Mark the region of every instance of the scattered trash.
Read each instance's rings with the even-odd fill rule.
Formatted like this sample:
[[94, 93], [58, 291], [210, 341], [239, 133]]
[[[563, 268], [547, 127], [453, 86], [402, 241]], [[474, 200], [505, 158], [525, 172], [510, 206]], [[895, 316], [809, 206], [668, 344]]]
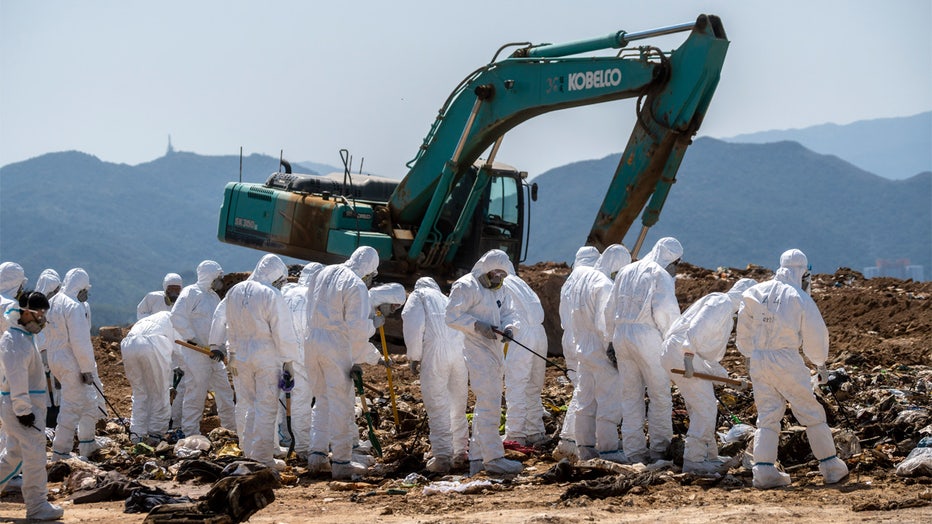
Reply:
[[426, 495], [430, 495], [455, 492], [458, 493], [468, 494], [481, 492], [493, 488], [493, 483], [489, 480], [473, 480], [468, 482], [454, 481], [438, 481], [432, 482], [423, 488], [422, 494]]
[[906, 459], [897, 465], [895, 473], [899, 476], [932, 476], [932, 437], [925, 437], [920, 440], [918, 444], [909, 454]]

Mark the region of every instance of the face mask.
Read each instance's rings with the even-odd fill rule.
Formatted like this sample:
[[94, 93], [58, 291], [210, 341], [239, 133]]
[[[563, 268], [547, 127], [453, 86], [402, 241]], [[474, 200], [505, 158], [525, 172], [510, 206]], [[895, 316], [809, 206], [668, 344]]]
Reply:
[[676, 260], [667, 265], [665, 269], [671, 277], [675, 278], [677, 273], [678, 266], [680, 262], [680, 259], [676, 259]]
[[808, 294], [810, 294], [811, 290], [811, 273], [808, 269], [803, 275], [801, 285], [802, 290]]
[[173, 305], [176, 301], [179, 295], [179, 293], [170, 293], [166, 292], [165, 297], [165, 303], [168, 305]]
[[377, 274], [376, 272], [373, 272], [362, 277], [362, 281], [363, 281], [367, 288], [371, 288], [374, 282], [374, 279]]
[[22, 325], [24, 329], [33, 334], [37, 334], [40, 333], [47, 323], [43, 317], [41, 320], [32, 320]]
[[281, 277], [272, 283], [272, 286], [280, 290], [287, 281], [287, 277]]
[[500, 288], [507, 273], [501, 270], [493, 270], [479, 276], [479, 280], [480, 284], [489, 289], [495, 290]]
[[47, 299], [49, 299], [49, 300], [60, 291], [60, 287], [61, 286], [57, 287], [52, 291], [48, 294]]
[[211, 283], [211, 289], [217, 292], [221, 291], [223, 288], [223, 282], [222, 277], [216, 277]]
[[88, 290], [86, 289], [82, 289], [77, 293], [76, 297], [78, 301], [82, 302], [86, 302], [86, 301], [88, 297]]

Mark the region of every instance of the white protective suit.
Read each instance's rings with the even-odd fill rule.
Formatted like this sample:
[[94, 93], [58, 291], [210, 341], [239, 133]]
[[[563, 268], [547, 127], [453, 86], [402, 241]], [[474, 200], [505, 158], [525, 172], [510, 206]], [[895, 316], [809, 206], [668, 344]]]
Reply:
[[506, 410], [505, 440], [515, 441], [522, 445], [531, 445], [543, 442], [547, 437], [543, 419], [544, 413], [541, 397], [544, 382], [548, 345], [547, 336], [543, 325], [544, 317], [543, 307], [538, 296], [528, 284], [514, 273], [513, 267], [504, 281], [503, 288], [509, 295], [515, 310], [515, 318], [512, 337], [532, 350], [530, 351], [514, 343], [510, 344], [508, 353], [505, 357], [504, 382], [505, 386]]
[[420, 362], [420, 386], [429, 423], [432, 463], [427, 464], [429, 469], [443, 470], [464, 465], [467, 458], [468, 426], [465, 414], [468, 394], [468, 376], [463, 352], [464, 338], [462, 333], [449, 327], [444, 320], [449, 300], [431, 277], [421, 277], [417, 282], [402, 311], [403, 333], [409, 361]]
[[578, 375], [576, 371], [579, 367], [578, 356], [578, 347], [573, 333], [571, 313], [578, 305], [578, 298], [569, 292], [578, 278], [583, 268], [591, 268], [597, 262], [600, 255], [597, 249], [592, 246], [582, 246], [577, 251], [572, 270], [561, 287], [559, 311], [561, 326], [563, 330], [561, 341], [566, 368], [572, 370], [567, 373], [574, 387], [572, 397], [565, 414], [560, 434], [560, 441], [552, 456], [557, 460], [576, 456], [576, 443], [575, 436], [576, 414], [578, 410]]
[[[660, 360], [663, 336], [680, 314], [675, 292], [675, 279], [664, 269], [682, 256], [683, 248], [675, 238], [665, 237], [659, 240], [644, 258], [623, 268], [616, 277], [606, 311], [606, 330], [611, 336], [622, 381], [622, 446], [628, 460], [636, 462], [661, 459], [665, 456], [673, 436], [671, 381]], [[644, 432], [645, 412], [644, 396], [645, 388], [650, 401], [647, 417], [650, 439], [649, 454]]]
[[[297, 358], [298, 346], [290, 311], [281, 293], [271, 284], [287, 277], [287, 267], [278, 255], [268, 254], [262, 257], [248, 279], [233, 286], [225, 296], [226, 338], [237, 372], [233, 379], [236, 389], [238, 418], [245, 418], [240, 440], [245, 456], [269, 466], [284, 467], [274, 460], [276, 442], [276, 423], [278, 411], [279, 384], [285, 363], [291, 366]], [[218, 341], [212, 340], [214, 346]]]
[[[63, 515], [61, 508], [48, 503], [45, 439], [44, 431], [40, 429], [45, 419], [47, 394], [44, 368], [32, 334], [17, 326], [7, 328], [0, 338], [0, 362], [4, 369], [17, 371], [5, 375], [0, 384], [0, 419], [5, 435], [4, 445], [0, 451], [0, 492], [13, 477], [22, 472], [22, 493], [26, 508], [26, 519], [56, 519]], [[35, 415], [35, 423], [29, 427], [22, 425], [16, 417], [31, 414]], [[18, 306], [18, 304], [9, 304], [7, 309]], [[3, 320], [9, 325], [12, 317]]]
[[742, 293], [757, 283], [753, 279], [743, 278], [735, 283], [727, 293], [713, 292], [697, 300], [673, 324], [665, 336], [662, 354], [662, 362], [684, 400], [689, 414], [689, 425], [685, 440], [683, 473], [712, 473], [722, 466], [727, 458], [719, 457], [715, 432], [718, 411], [712, 381], [696, 378], [687, 378], [682, 375], [672, 373], [671, 369], [685, 369], [684, 356], [688, 353], [693, 354], [692, 365], [695, 372], [728, 378], [728, 373], [719, 363], [726, 351], [727, 344], [734, 326], [734, 319], [742, 300]]
[[171, 311], [172, 305], [166, 295], [168, 287], [174, 285], [179, 286], [183, 286], [183, 282], [181, 276], [175, 273], [167, 273], [163, 279], [163, 289], [160, 291], [153, 291], [147, 294], [140, 302], [137, 306], [137, 320], [141, 319], [149, 315], [162, 311]]
[[132, 410], [130, 424], [130, 431], [133, 438], [139, 441], [148, 437], [159, 440], [169, 430], [170, 406], [169, 389], [172, 373], [171, 361], [176, 339], [181, 338], [172, 326], [170, 311], [162, 311], [150, 315], [136, 322], [121, 343], [121, 350], [126, 377], [132, 388]]
[[[18, 263], [12, 262], [4, 262], [0, 264], [0, 336], [4, 333], [10, 325], [4, 314], [10, 306], [18, 306], [16, 296], [21, 289], [25, 286], [28, 280], [25, 276], [24, 270]], [[0, 425], [0, 450], [4, 447], [6, 440], [6, 433], [2, 425]], [[4, 372], [1, 361], [0, 363], [0, 377]]]
[[477, 321], [504, 331], [515, 323], [515, 312], [509, 296], [501, 287], [494, 289], [484, 287], [480, 282], [480, 277], [494, 270], [508, 271], [513, 265], [504, 251], [493, 249], [482, 256], [469, 273], [458, 279], [452, 286], [445, 317], [447, 325], [465, 334], [464, 351], [470, 386], [476, 398], [475, 402], [469, 453], [470, 462], [481, 460], [484, 468], [494, 473], [520, 473], [521, 464], [504, 458], [504, 449], [498, 430], [501, 413], [501, 399], [503, 391], [504, 357], [502, 340], [489, 338], [477, 332]]
[[331, 471], [333, 479], [344, 479], [365, 473], [366, 466], [352, 461], [353, 444], [358, 440], [358, 427], [346, 421], [354, 421], [355, 391], [350, 372], [354, 363], [376, 364], [380, 354], [368, 340], [376, 331], [370, 318], [371, 310], [368, 290], [361, 277], [377, 272], [378, 254], [373, 247], [363, 246], [356, 249], [346, 262], [325, 267], [318, 273], [313, 292], [314, 309], [310, 312], [308, 337], [305, 346], [305, 360], [309, 377], [322, 376], [324, 383], [315, 387], [316, 402], [312, 419], [311, 452], [309, 456], [309, 468], [319, 468], [321, 457], [326, 457], [328, 441], [331, 454]]
[[820, 462], [819, 468], [826, 483], [836, 483], [848, 474], [847, 465], [837, 457], [834, 443], [823, 409], [812, 392], [809, 371], [799, 351], [800, 346], [808, 359], [817, 366], [824, 366], [828, 353], [828, 332], [818, 308], [810, 296], [801, 290], [801, 280], [809, 265], [805, 254], [795, 248], [781, 254], [779, 269], [773, 280], [758, 284], [743, 293], [743, 304], [738, 316], [736, 344], [743, 355], [750, 358], [750, 375], [758, 414], [754, 448], [753, 486], [764, 489], [790, 484], [790, 477], [775, 468], [781, 423], [788, 401], [797, 420], [805, 426], [813, 454]]
[[[199, 435], [202, 416], [208, 391], [213, 391], [221, 424], [225, 428], [232, 430], [236, 428], [233, 393], [224, 363], [212, 361], [207, 355], [182, 347], [180, 363], [183, 373], [184, 393], [180, 426], [186, 436]], [[211, 287], [212, 282], [223, 275], [221, 266], [216, 261], [204, 260], [196, 267], [197, 282], [183, 288], [172, 309], [171, 316], [173, 325], [182, 339], [203, 347], [208, 345], [214, 312], [220, 301], [220, 297]]]
[[[61, 400], [61, 386], [57, 379], [52, 376], [48, 364], [48, 355], [47, 332], [44, 330], [34, 336], [42, 360], [47, 378], [47, 387], [51, 385], [50, 392], [47, 396], [47, 406], [60, 406]], [[37, 280], [35, 291], [42, 293], [48, 300], [58, 292], [61, 286], [61, 279], [58, 273], [53, 269], [44, 269]]]
[[68, 458], [73, 447], [73, 440], [77, 431], [80, 455], [87, 457], [98, 448], [95, 439], [95, 424], [100, 417], [98, 392], [96, 386], [82, 383], [81, 373], [91, 373], [97, 382], [98, 373], [90, 334], [91, 322], [89, 309], [76, 298], [79, 291], [91, 288], [87, 271], [76, 267], [67, 272], [60, 291], [50, 301], [51, 307], [47, 315], [48, 323], [45, 329], [49, 366], [52, 373], [62, 384], [62, 398], [53, 447], [53, 461]]
[[[317, 275], [324, 267], [321, 263], [311, 262], [303, 267], [296, 284], [286, 284], [282, 289], [282, 294], [290, 311], [296, 338], [299, 344], [293, 367], [295, 386], [291, 393], [292, 429], [295, 436], [294, 448], [297, 455], [306, 459], [310, 449], [312, 406], [314, 402], [314, 388], [317, 377], [312, 381], [306, 371], [304, 346], [307, 335], [307, 328], [309, 289], [313, 287]], [[279, 429], [279, 439], [289, 438], [284, 410], [281, 410]], [[284, 402], [284, 392], [279, 397]]]
[[573, 295], [576, 306], [571, 314], [574, 335], [579, 352], [578, 385], [578, 407], [575, 430], [578, 457], [582, 460], [597, 458], [618, 462], [626, 462], [626, 458], [621, 450], [618, 435], [618, 426], [621, 419], [622, 384], [619, 370], [610, 360], [606, 352], [609, 339], [605, 324], [605, 308], [611, 296], [613, 283], [612, 277], [631, 261], [630, 252], [622, 244], [614, 244], [607, 247], [594, 267], [581, 270], [568, 292]]

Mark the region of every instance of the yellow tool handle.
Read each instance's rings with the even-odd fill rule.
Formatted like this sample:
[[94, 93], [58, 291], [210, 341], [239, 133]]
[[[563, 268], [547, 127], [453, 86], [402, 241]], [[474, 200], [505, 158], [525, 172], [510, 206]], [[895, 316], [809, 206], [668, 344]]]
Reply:
[[[393, 377], [391, 368], [388, 365], [390, 360], [384, 331], [384, 326], [380, 326], [379, 330], [383, 352], [383, 357], [386, 363], [386, 367], [393, 417], [396, 428], [399, 426], [400, 422], [397, 407], [395, 391], [393, 385]], [[381, 316], [381, 312], [377, 312], [377, 315]]]
[[[693, 377], [711, 381], [719, 382], [736, 386], [742, 386], [742, 381], [740, 380], [732, 379], [704, 373], [694, 372]], [[675, 374], [684, 375], [686, 371], [679, 369], [671, 369], [671, 372]]]

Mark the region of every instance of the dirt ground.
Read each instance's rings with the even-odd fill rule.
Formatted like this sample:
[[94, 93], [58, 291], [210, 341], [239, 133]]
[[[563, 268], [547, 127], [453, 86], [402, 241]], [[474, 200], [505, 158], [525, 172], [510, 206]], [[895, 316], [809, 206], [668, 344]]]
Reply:
[[[884, 278], [865, 280], [859, 273], [843, 268], [832, 274], [814, 275], [813, 294], [830, 330], [830, 368], [844, 367], [851, 379], [823, 400], [838, 442], [842, 435], [854, 435], [861, 449], [846, 459], [852, 474], [835, 486], [825, 486], [796, 422], [788, 411], [781, 440], [780, 461], [793, 478], [791, 487], [766, 491], [752, 489], [750, 471], [737, 466], [723, 477], [712, 478], [681, 474], [676, 465], [654, 472], [627, 475], [589, 468], [558, 468], [550, 456], [556, 437], [531, 453], [508, 452], [509, 457], [523, 461], [526, 471], [514, 479], [435, 477], [424, 471], [423, 453], [427, 451], [426, 418], [416, 377], [408, 370], [399, 338], [400, 320], [397, 313], [388, 319], [390, 349], [396, 362], [393, 374], [401, 424], [394, 428], [385, 370], [364, 365], [365, 380], [379, 393], [369, 393], [368, 402], [376, 406], [379, 438], [385, 452], [370, 476], [356, 483], [339, 483], [308, 475], [297, 458], [290, 461], [274, 500], [249, 520], [258, 523], [303, 522], [522, 522], [531, 523], [688, 521], [693, 522], [746, 522], [756, 519], [778, 519], [799, 522], [932, 522], [932, 478], [895, 476], [895, 468], [923, 436], [932, 436], [932, 367], [932, 284]], [[685, 265], [677, 279], [677, 294], [682, 310], [708, 292], [727, 290], [739, 277], [770, 278], [768, 269], [706, 269]], [[542, 264], [521, 268], [521, 274], [539, 294], [545, 307], [552, 360], [561, 365], [557, 308], [560, 286], [570, 270], [564, 264]], [[66, 484], [51, 482], [52, 499], [66, 507], [65, 522], [142, 522], [145, 514], [125, 514], [123, 501], [73, 505]], [[98, 363], [107, 394], [121, 415], [130, 416], [130, 389], [124, 377], [118, 342], [95, 338]], [[556, 436], [573, 389], [557, 369], [550, 367], [542, 398], [548, 411], [547, 432]], [[722, 404], [720, 432], [726, 432], [736, 421], [753, 425], [755, 413], [751, 394], [720, 386], [716, 389]], [[104, 468], [123, 472], [140, 471], [140, 464], [151, 460], [166, 466], [178, 460], [120, 454], [101, 459]], [[475, 492], [425, 494], [425, 481], [490, 481]], [[145, 480], [141, 483], [195, 499], [207, 492], [211, 484]], [[688, 424], [685, 408], [674, 388], [674, 464], [682, 458], [681, 438]], [[17, 522], [25, 515], [20, 496], [6, 494], [0, 500], [0, 522]], [[735, 375], [746, 376], [743, 359], [732, 345], [722, 363]], [[119, 443], [126, 443], [118, 424], [109, 423], [105, 433]], [[205, 431], [217, 425], [216, 416], [205, 418]], [[365, 421], [360, 417], [360, 438], [365, 438]], [[731, 451], [741, 454], [746, 448], [743, 442]], [[418, 473], [425, 477], [417, 484], [411, 475]]]

